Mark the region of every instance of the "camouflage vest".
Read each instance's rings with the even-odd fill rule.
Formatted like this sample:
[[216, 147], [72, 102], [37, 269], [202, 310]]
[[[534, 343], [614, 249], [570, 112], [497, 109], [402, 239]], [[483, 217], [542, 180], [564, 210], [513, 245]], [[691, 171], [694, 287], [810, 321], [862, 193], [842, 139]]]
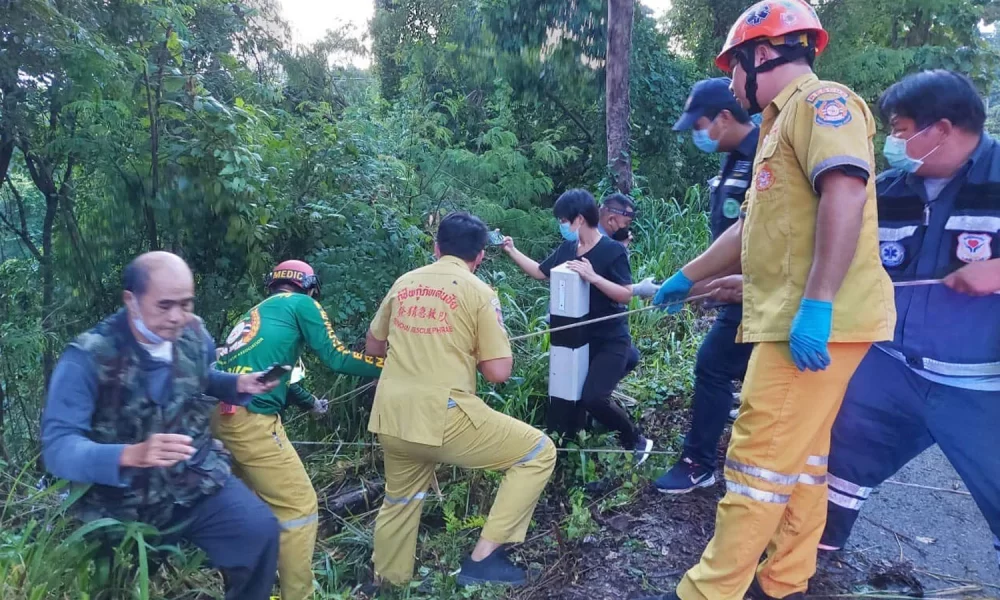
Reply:
[[203, 394], [208, 383], [205, 365], [207, 360], [202, 320], [195, 317], [173, 346], [173, 370], [170, 397], [161, 405], [149, 398], [139, 355], [141, 351], [128, 326], [126, 312], [119, 311], [70, 344], [90, 354], [98, 372], [98, 389], [90, 436], [93, 441], [104, 444], [134, 444], [142, 442], [155, 433], [183, 434], [192, 437], [196, 455], [169, 468], [126, 469], [122, 477], [127, 486], [122, 488], [93, 484], [74, 505], [80, 517], [87, 521], [104, 517], [148, 523], [161, 528], [173, 523], [176, 507], [187, 507], [221, 489], [231, 472], [229, 461], [214, 444], [211, 433], [211, 415], [218, 405], [217, 400]]

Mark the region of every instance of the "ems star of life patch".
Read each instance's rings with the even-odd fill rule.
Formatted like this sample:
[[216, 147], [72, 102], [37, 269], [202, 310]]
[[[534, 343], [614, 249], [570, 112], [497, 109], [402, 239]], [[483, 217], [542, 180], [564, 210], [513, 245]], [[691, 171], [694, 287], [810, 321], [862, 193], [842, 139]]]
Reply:
[[893, 241], [888, 242], [884, 242], [880, 244], [880, 256], [882, 264], [887, 267], [896, 267], [902, 264], [905, 259], [905, 248], [901, 243]]
[[760, 25], [770, 14], [770, 5], [766, 3], [755, 10], [746, 16], [745, 20], [747, 24], [754, 26]]
[[992, 235], [983, 233], [968, 233], [964, 232], [958, 235], [956, 255], [959, 260], [968, 263], [990, 260], [992, 257]]

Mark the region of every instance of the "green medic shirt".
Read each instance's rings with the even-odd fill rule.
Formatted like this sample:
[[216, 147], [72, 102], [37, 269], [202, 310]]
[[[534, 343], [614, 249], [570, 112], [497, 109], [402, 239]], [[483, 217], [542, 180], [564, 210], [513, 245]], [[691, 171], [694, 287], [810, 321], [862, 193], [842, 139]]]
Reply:
[[[281, 293], [269, 297], [246, 313], [240, 322], [229, 333], [217, 365], [218, 370], [239, 374], [264, 371], [274, 364], [293, 366], [298, 360], [305, 344], [312, 349], [327, 367], [338, 373], [367, 377], [378, 377], [382, 372], [383, 359], [351, 351], [337, 338], [327, 315], [319, 303], [305, 294]], [[288, 394], [290, 375], [286, 374], [276, 388], [269, 393], [256, 396], [248, 408], [252, 412], [260, 414], [276, 414], [284, 408]], [[292, 385], [295, 402], [305, 405], [311, 404], [311, 396]]]

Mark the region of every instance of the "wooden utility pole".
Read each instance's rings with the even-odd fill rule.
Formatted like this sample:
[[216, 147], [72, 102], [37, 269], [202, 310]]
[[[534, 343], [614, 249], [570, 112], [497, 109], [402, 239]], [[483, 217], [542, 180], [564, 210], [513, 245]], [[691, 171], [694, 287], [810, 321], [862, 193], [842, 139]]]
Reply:
[[608, 40], [606, 66], [606, 118], [608, 166], [615, 179], [615, 186], [621, 193], [630, 194], [633, 182], [630, 155], [630, 92], [629, 85], [630, 57], [635, 0], [608, 0]]

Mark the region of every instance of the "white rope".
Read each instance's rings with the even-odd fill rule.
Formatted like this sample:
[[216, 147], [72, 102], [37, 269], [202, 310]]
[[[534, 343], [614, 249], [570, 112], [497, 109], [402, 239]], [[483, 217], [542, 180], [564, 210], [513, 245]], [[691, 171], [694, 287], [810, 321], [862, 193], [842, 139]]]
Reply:
[[[563, 453], [582, 453], [586, 454], [593, 453], [620, 454], [639, 454], [662, 455], [677, 455], [677, 451], [659, 450], [652, 450], [645, 452], [625, 449], [605, 448], [557, 448], [556, 451]], [[298, 446], [335, 446], [373, 448], [381, 447], [380, 444], [372, 442], [343, 442], [336, 440], [330, 440], [328, 441], [291, 441], [292, 444]]]
[[[689, 297], [681, 301], [676, 301], [660, 305], [655, 304], [637, 309], [558, 327], [533, 332], [510, 338], [512, 342], [542, 335], [566, 330], [657, 309], [664, 309], [670, 306], [695, 302], [712, 296], [712, 292]], [[322, 441], [318, 442], [302, 441], [292, 441], [292, 445], [305, 446], [332, 446], [379, 447], [377, 443], [362, 442]], [[635, 453], [631, 450], [619, 449], [597, 449], [557, 448], [557, 452], [570, 453]], [[894, 287], [910, 287], [943, 284], [943, 279], [925, 279], [920, 280], [893, 282]], [[377, 384], [373, 381], [329, 401], [332, 403], [343, 398], [357, 395]], [[648, 451], [649, 455], [677, 455], [675, 451]]]
[[[680, 305], [710, 298], [713, 294], [711, 292], [689, 297], [681, 301], [675, 301], [660, 305], [654, 304], [622, 313], [618, 313], [554, 328], [537, 331], [510, 338], [511, 343], [517, 341], [550, 333], [562, 331], [587, 325], [623, 317], [656, 309], [664, 309], [671, 306]], [[943, 279], [925, 279], [921, 280], [894, 282], [894, 287], [910, 287], [943, 284]]]
[[694, 302], [712, 297], [712, 292], [699, 295], [693, 296], [680, 301], [675, 301], [660, 305], [655, 304], [625, 312], [605, 316], [558, 327], [533, 332], [510, 338], [511, 343], [517, 341], [550, 333], [562, 331], [587, 325], [623, 317], [656, 309], [664, 309], [671, 306]]

